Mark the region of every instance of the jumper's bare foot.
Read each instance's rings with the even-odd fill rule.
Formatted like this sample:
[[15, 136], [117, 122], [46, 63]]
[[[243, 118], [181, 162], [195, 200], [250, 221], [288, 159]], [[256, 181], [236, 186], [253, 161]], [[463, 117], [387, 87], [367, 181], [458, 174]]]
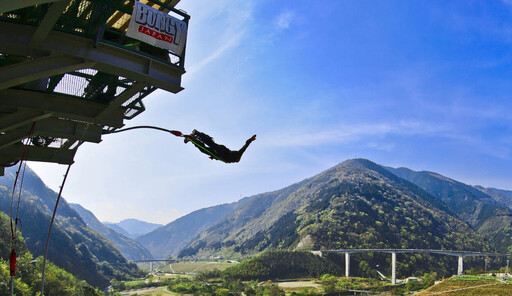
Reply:
[[255, 140], [256, 140], [256, 135], [254, 135], [248, 140], [251, 141], [251, 142]]

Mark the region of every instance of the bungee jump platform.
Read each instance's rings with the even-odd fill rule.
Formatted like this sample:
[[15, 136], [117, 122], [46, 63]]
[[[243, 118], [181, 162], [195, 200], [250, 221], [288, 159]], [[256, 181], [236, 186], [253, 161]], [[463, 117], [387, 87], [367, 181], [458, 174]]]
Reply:
[[133, 118], [145, 110], [142, 99], [158, 88], [174, 93], [181, 91], [181, 77], [185, 72], [185, 59], [186, 41], [189, 17], [185, 12], [174, 8], [179, 0], [62, 0], [58, 1], [38, 0], [0, 0], [0, 175], [4, 174], [4, 168], [18, 163], [21, 159], [66, 164], [72, 164], [78, 146], [84, 142], [100, 143], [103, 133], [111, 132], [124, 126], [125, 121]]

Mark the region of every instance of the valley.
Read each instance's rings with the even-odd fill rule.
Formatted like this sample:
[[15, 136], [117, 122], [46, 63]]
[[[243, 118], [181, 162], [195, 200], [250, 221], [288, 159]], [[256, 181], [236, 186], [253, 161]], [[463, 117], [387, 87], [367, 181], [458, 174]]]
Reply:
[[[243, 198], [236, 202], [197, 210], [165, 225], [153, 225], [140, 221], [130, 220], [133, 229], [147, 228], [131, 238], [128, 230], [115, 230], [117, 226], [105, 226], [91, 212], [79, 205], [64, 202], [58, 213], [58, 230], [75, 240], [80, 238], [85, 241], [73, 247], [83, 258], [97, 263], [97, 268], [76, 272], [73, 266], [77, 259], [67, 259], [63, 262], [50, 256], [50, 260], [85, 281], [93, 287], [123, 291], [132, 290], [143, 295], [198, 290], [198, 286], [209, 282], [212, 290], [196, 293], [216, 293], [217, 289], [268, 291], [272, 290], [289, 295], [310, 295], [326, 289], [327, 282], [333, 282], [337, 292], [368, 289], [374, 292], [410, 291], [431, 286], [433, 281], [471, 274], [482, 274], [493, 269], [495, 273], [505, 273], [509, 267], [511, 241], [504, 239], [510, 223], [507, 213], [511, 212], [503, 194], [464, 184], [434, 173], [384, 167], [365, 159], [351, 159], [316, 175], [282, 189]], [[30, 211], [46, 211], [55, 193], [48, 189], [34, 173], [29, 171], [21, 208], [23, 216]], [[27, 250], [39, 256], [37, 236], [26, 228], [24, 232]], [[4, 192], [8, 192], [12, 173], [8, 170], [5, 178], [1, 179]], [[409, 284], [404, 280], [413, 277], [422, 278], [431, 284]], [[52, 242], [54, 248], [61, 248], [62, 242], [58, 239]], [[112, 252], [121, 258], [113, 260], [107, 252]], [[159, 265], [158, 261], [168, 260], [169, 264]], [[4, 213], [8, 199], [4, 195]], [[129, 266], [131, 273], [122, 273]], [[497, 234], [502, 235], [497, 246]], [[37, 224], [25, 223], [27, 228]]]

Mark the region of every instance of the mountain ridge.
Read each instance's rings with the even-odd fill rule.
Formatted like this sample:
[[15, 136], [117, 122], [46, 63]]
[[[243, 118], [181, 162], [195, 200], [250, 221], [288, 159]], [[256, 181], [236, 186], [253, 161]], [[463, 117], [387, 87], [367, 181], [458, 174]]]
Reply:
[[82, 218], [88, 226], [104, 235], [107, 238], [113, 242], [119, 249], [125, 258], [132, 261], [153, 259], [149, 251], [140, 244], [134, 240], [125, 236], [106, 226], [98, 220], [92, 212], [86, 209], [80, 205], [73, 203], [68, 203]]
[[[165, 226], [161, 224], [152, 223], [140, 220], [133, 218], [128, 218], [116, 223], [114, 222], [107, 222], [109, 221], [102, 222], [104, 225], [116, 231], [117, 231], [130, 238], [135, 239], [140, 236], [142, 236], [160, 227]], [[119, 231], [120, 228], [124, 231]]]
[[[54, 222], [48, 253], [48, 259], [60, 267], [72, 273], [79, 278], [94, 286], [103, 287], [107, 286], [111, 278], [116, 278], [120, 280], [139, 276], [140, 272], [135, 264], [128, 262], [114, 244], [99, 233], [89, 228], [79, 214], [69, 206], [65, 198], [61, 198]], [[47, 187], [37, 175], [27, 166], [24, 178], [19, 210], [19, 216], [23, 223], [22, 233], [29, 251], [36, 257], [42, 255], [57, 193]], [[0, 210], [9, 214], [12, 188], [17, 168], [11, 167], [5, 170], [5, 174], [0, 180]]]
[[[311, 248], [330, 248], [411, 247], [413, 242], [422, 248], [470, 248], [489, 249], [488, 245], [465, 223], [459, 220], [445, 204], [414, 184], [397, 176], [383, 167], [366, 159], [351, 159], [291, 186], [276, 191], [253, 196], [250, 202], [238, 207], [204, 232], [188, 246], [180, 252], [180, 256], [216, 254], [245, 255], [254, 254], [269, 248], [292, 248], [307, 245]], [[251, 204], [263, 204], [266, 205], [255, 212]], [[242, 215], [253, 211], [253, 215]], [[397, 233], [407, 238], [400, 237]]]
[[401, 177], [410, 181], [441, 200], [447, 204], [449, 208], [470, 225], [479, 233], [494, 244], [499, 252], [508, 252], [512, 251], [512, 210], [502, 201], [508, 197], [496, 197], [502, 192], [495, 190], [489, 190], [479, 186], [471, 186], [442, 175], [426, 171], [416, 171], [405, 168], [394, 169], [386, 166], [387, 169]]

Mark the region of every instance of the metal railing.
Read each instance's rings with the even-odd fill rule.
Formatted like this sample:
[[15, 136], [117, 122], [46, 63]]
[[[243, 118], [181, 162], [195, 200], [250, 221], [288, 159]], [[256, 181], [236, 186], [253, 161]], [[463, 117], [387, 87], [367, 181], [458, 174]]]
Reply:
[[[67, 7], [55, 25], [53, 29], [77, 35], [115, 46], [144, 55], [183, 70], [185, 65], [185, 50], [180, 54], [164, 49], [156, 47], [126, 36], [126, 32], [133, 9], [135, 0], [72, 0]], [[40, 4], [0, 14], [0, 21], [5, 21], [34, 26], [38, 26], [49, 8], [49, 4]], [[159, 10], [166, 12], [188, 24], [190, 17], [186, 13], [158, 0], [141, 0], [140, 2]]]
[[[184, 72], [185, 50], [179, 55], [171, 51], [153, 46], [126, 36], [126, 33], [135, 1], [131, 0], [71, 0], [64, 11], [52, 29], [90, 39], [136, 53], [161, 62]], [[108, 103], [118, 96], [124, 91], [134, 85], [135, 81], [124, 77], [101, 72], [94, 69], [82, 69], [70, 72], [32, 81], [15, 87], [16, 88], [44, 92], [50, 94], [56, 93], [74, 98], [102, 103]], [[40, 4], [0, 14], [0, 22], [12, 22], [36, 27], [39, 26], [49, 8], [49, 4]], [[131, 119], [138, 115], [145, 110], [142, 99], [154, 91], [156, 87], [148, 85], [134, 95], [120, 106], [124, 111], [124, 119]], [[178, 10], [159, 0], [140, 0], [140, 2], [157, 9], [171, 14], [188, 25], [189, 17], [185, 12]], [[6, 66], [31, 60], [32, 57], [0, 53], [0, 67]]]

